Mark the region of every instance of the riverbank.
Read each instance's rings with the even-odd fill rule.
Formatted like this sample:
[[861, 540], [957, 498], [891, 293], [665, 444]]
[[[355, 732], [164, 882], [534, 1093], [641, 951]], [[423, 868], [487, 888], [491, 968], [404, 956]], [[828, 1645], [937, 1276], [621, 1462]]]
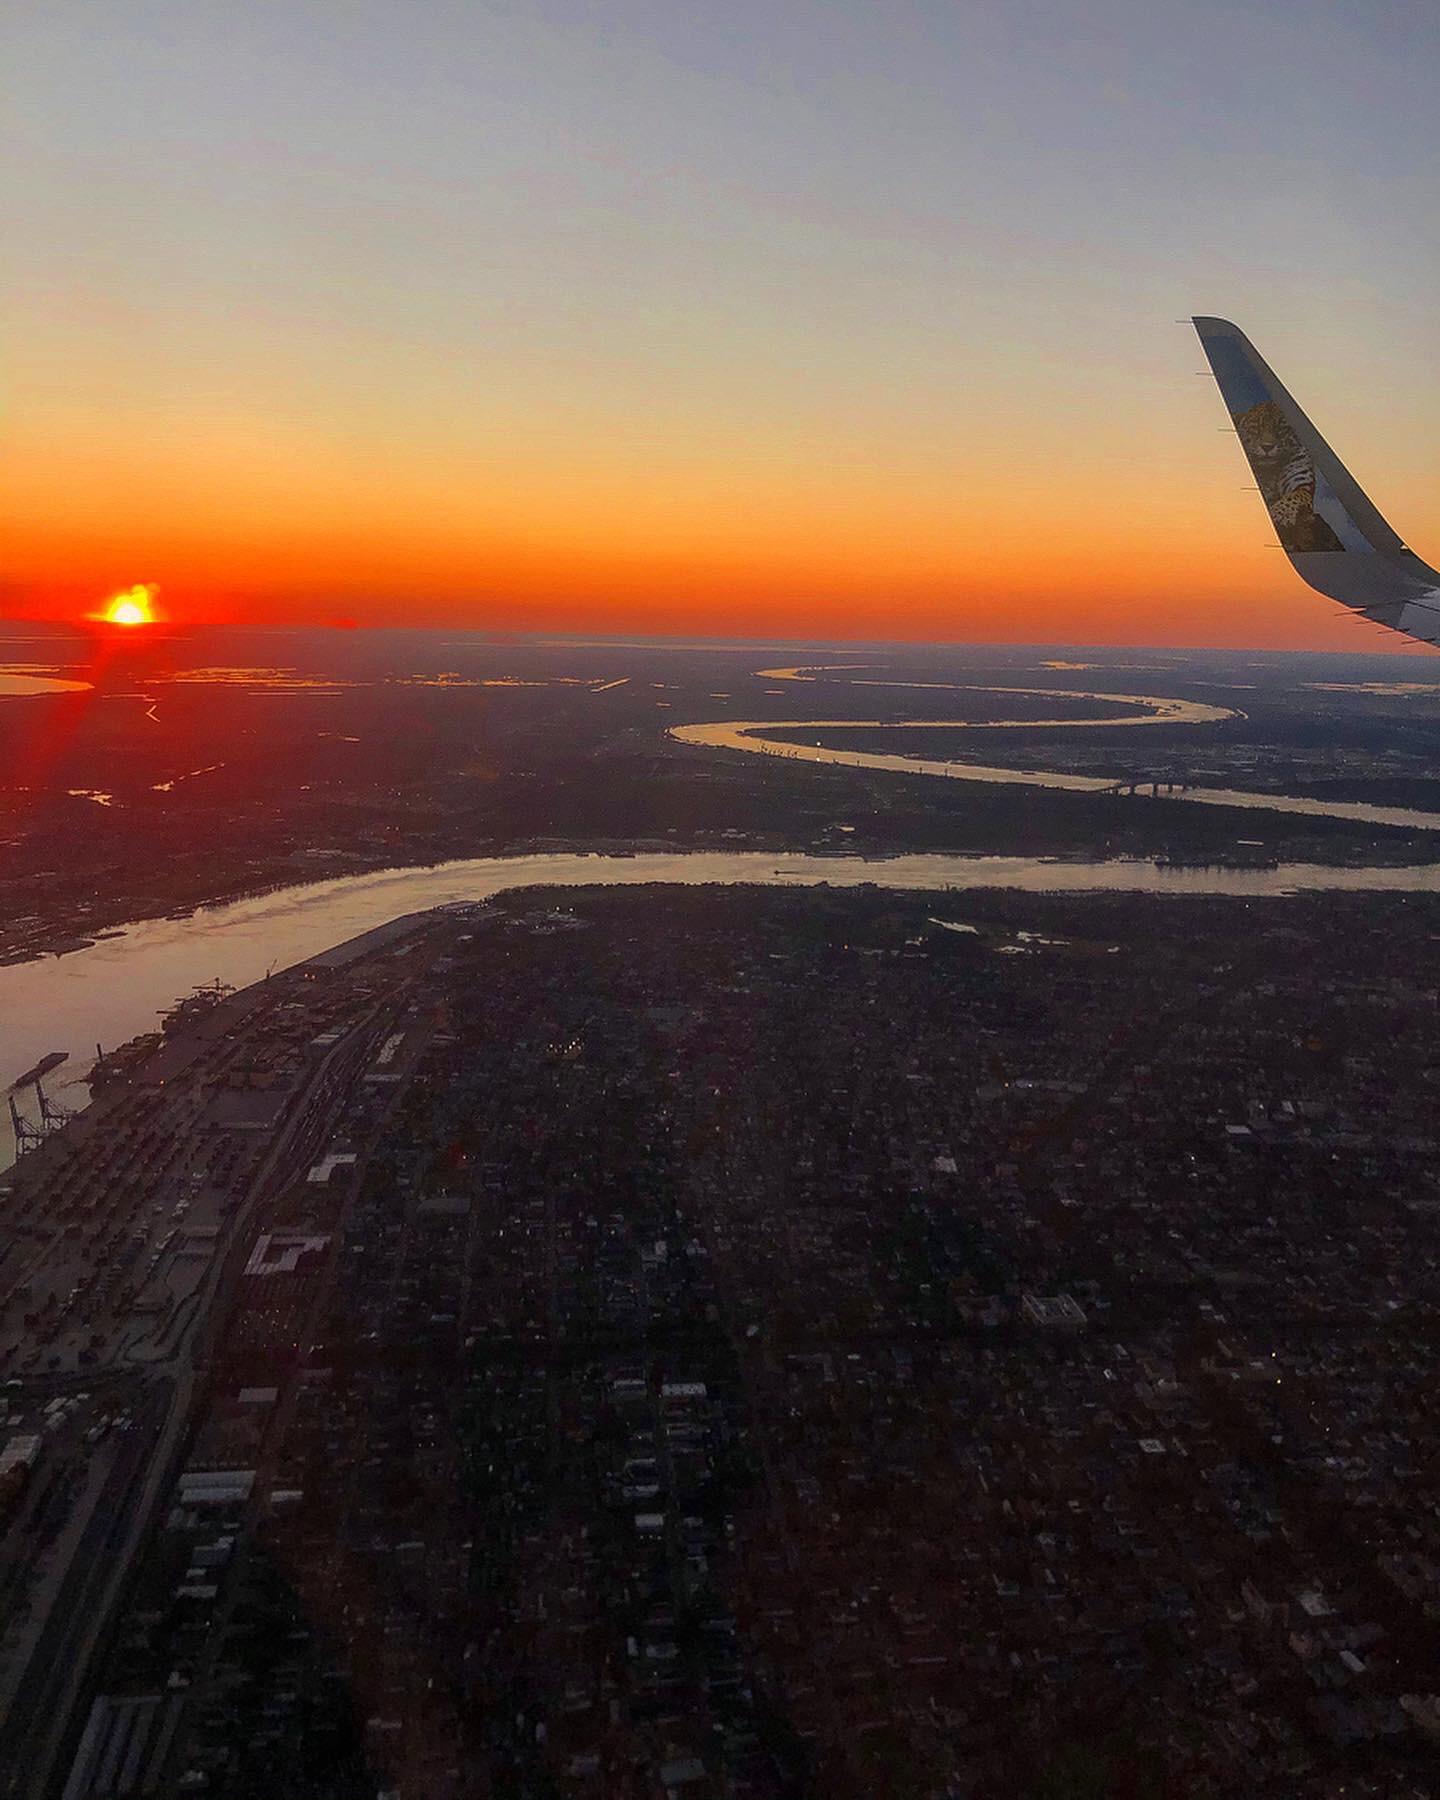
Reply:
[[1440, 893], [1440, 866], [1336, 868], [1315, 864], [1283, 864], [1274, 869], [1156, 866], [1154, 861], [915, 855], [882, 858], [738, 851], [715, 853], [640, 852], [624, 855], [558, 853], [467, 859], [422, 869], [398, 868], [285, 888], [190, 915], [135, 923], [59, 960], [32, 961], [0, 969], [0, 1086], [52, 1051], [70, 1052], [64, 1073], [71, 1099], [82, 1099], [95, 1044], [112, 1048], [154, 1028], [157, 1016], [203, 983], [220, 981], [238, 989], [405, 915], [462, 902], [475, 902], [514, 888], [707, 883], [851, 887], [863, 885], [934, 892], [1006, 889], [1055, 894], [1116, 893], [1198, 898], [1221, 897], [1256, 899], [1332, 893]]
[[[703, 748], [745, 752], [790, 761], [878, 771], [900, 776], [1050, 789], [1080, 794], [1144, 796], [1169, 802], [1420, 831], [1440, 833], [1440, 813], [1350, 801], [1331, 801], [1250, 790], [1170, 784], [1164, 776], [1141, 776], [1127, 780], [1054, 771], [985, 765], [959, 760], [925, 758], [799, 741], [798, 734], [825, 731], [979, 729], [971, 721], [955, 719], [892, 721], [864, 719], [813, 719], [782, 721], [751, 720], [670, 727], [669, 735], [680, 743]], [[1159, 722], [1146, 719], [1120, 721], [1127, 724]]]

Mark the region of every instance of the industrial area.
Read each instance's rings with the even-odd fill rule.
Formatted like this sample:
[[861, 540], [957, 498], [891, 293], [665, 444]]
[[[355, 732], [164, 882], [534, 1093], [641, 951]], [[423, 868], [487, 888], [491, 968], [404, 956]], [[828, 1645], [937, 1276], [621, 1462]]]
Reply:
[[[193, 1416], [218, 1326], [273, 1240], [259, 1229], [296, 1180], [303, 1184], [343, 1120], [356, 1121], [356, 1096], [383, 1096], [407, 1065], [406, 982], [392, 973], [389, 929], [234, 997], [217, 984], [174, 1009], [166, 1029], [97, 1064], [96, 1100], [76, 1117], [49, 1100], [43, 1084], [58, 1055], [16, 1082], [36, 1102], [16, 1119], [20, 1160], [0, 1181], [8, 1241], [0, 1273], [0, 1693], [0, 1793], [45, 1792], [43, 1773], [68, 1746], [66, 1709], [171, 1478]], [[363, 1083], [372, 1063], [383, 1085]]]

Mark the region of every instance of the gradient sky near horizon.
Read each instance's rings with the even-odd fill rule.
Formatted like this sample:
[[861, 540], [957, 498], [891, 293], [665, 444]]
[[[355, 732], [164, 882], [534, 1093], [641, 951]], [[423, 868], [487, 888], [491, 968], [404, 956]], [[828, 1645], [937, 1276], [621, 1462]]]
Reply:
[[12, 615], [73, 617], [131, 582], [155, 582], [173, 618], [469, 624], [482, 628], [1394, 649], [1299, 584], [1274, 543], [1192, 333], [1175, 319], [1212, 311], [1239, 321], [1409, 543], [1439, 552], [1437, 343], [1440, 13], [1428, 0], [1249, 0], [512, 0], [12, 0], [0, 19], [0, 185], [7, 223], [0, 291], [0, 608]]

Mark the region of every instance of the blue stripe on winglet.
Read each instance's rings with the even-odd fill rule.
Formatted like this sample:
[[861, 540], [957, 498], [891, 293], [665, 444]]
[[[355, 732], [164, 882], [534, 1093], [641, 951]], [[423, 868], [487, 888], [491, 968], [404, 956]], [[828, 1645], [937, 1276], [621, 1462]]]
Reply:
[[1233, 416], [1274, 398], [1241, 342], [1227, 333], [1209, 333], [1202, 327], [1197, 326], [1202, 344], [1217, 380], [1228, 411]]

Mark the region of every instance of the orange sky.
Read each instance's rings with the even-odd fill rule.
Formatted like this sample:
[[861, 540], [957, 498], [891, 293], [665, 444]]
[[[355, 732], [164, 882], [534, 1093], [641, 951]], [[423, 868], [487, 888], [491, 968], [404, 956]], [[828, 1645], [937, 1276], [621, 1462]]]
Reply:
[[[10, 615], [73, 617], [140, 580], [175, 618], [441, 623], [486, 629], [1395, 648], [1300, 586], [1276, 548], [1191, 332], [1175, 315], [1217, 309], [1245, 327], [1409, 543], [1440, 549], [1433, 466], [1440, 400], [1417, 375], [1431, 349], [1436, 259], [1405, 226], [1424, 180], [1406, 107], [1418, 45], [1317, 1], [1305, 35], [1217, 4], [1040, 1], [1029, 23], [992, 8], [917, 8], [907, 35], [851, 0], [735, 0], [724, 29], [703, 10], [615, 0], [602, 30], [584, 9], [391, 4], [241, 9], [195, 0], [180, 14], [117, 0], [97, 32], [92, 8], [58, 0], [0, 28], [6, 165], [16, 169], [2, 319], [10, 354], [0, 459], [0, 603]], [[1256, 82], [1282, 52], [1287, 87], [1267, 100], [1275, 133], [1255, 130]]]
[[[1304, 588], [1272, 545], [1256, 496], [1243, 490], [1237, 449], [1200, 418], [1191, 460], [1207, 478], [1145, 486], [1119, 454], [1104, 458], [1098, 419], [1089, 458], [1052, 446], [1046, 478], [1017, 483], [1007, 468], [968, 472], [962, 445], [940, 467], [774, 462], [746, 467], [657, 455], [654, 469], [563, 456], [485, 463], [461, 453], [453, 465], [354, 469], [324, 456], [257, 455], [222, 437], [174, 459], [157, 444], [125, 458], [122, 466], [64, 439], [21, 460], [0, 506], [11, 612], [62, 618], [93, 610], [98, 598], [136, 578], [158, 584], [162, 609], [178, 619], [465, 624], [488, 629], [621, 631], [1052, 642], [1234, 643], [1269, 647], [1394, 648]], [[1182, 394], [1174, 410], [1180, 420], [1206, 413]]]

